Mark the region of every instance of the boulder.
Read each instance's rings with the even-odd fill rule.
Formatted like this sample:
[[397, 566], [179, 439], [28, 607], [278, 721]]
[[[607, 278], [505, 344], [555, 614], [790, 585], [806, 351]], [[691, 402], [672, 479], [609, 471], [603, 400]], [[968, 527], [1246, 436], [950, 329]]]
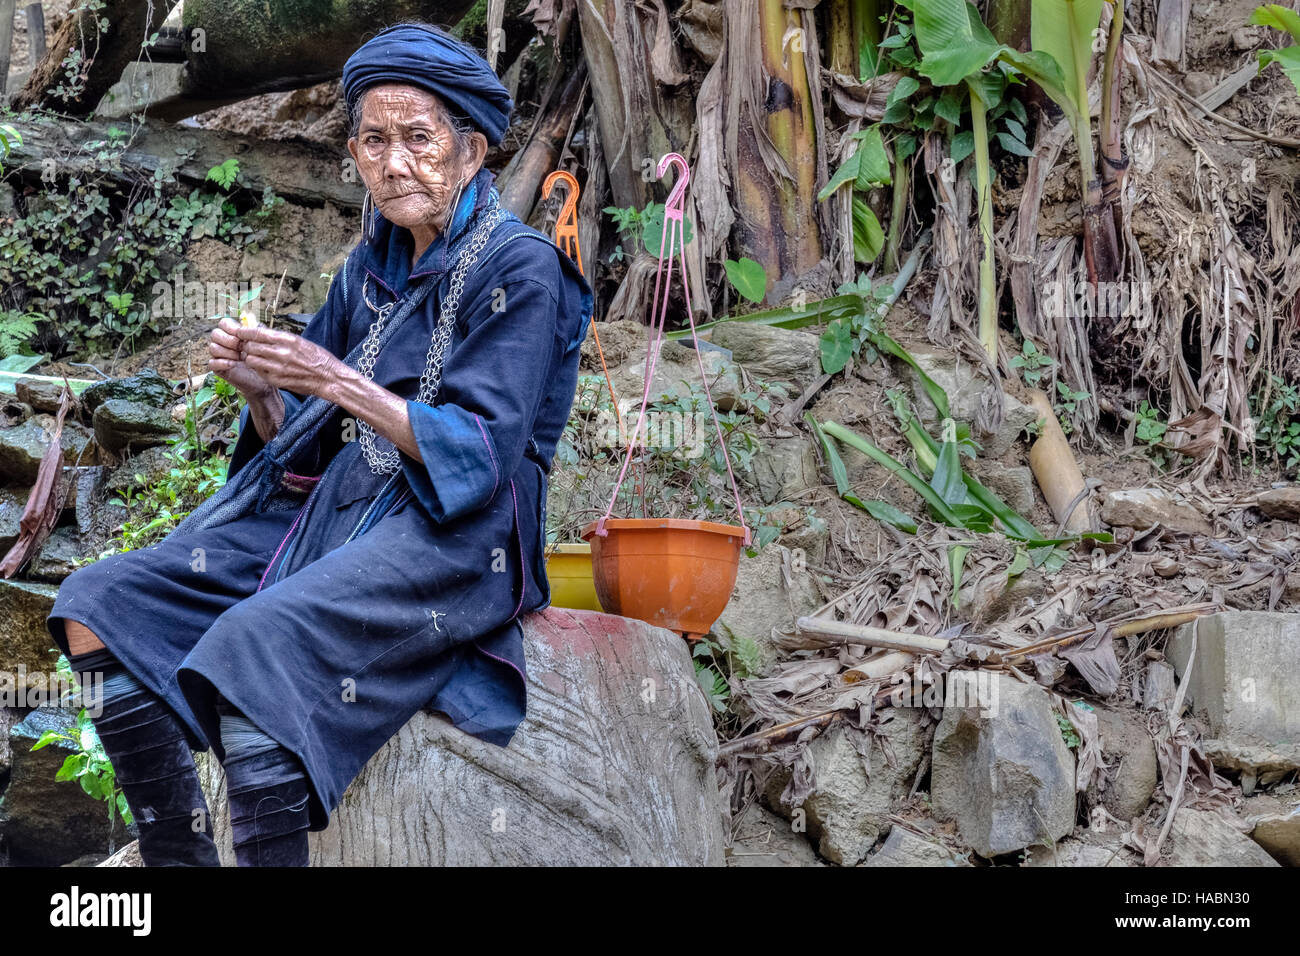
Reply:
[[[50, 446], [55, 420], [51, 415], [37, 415], [14, 427], [0, 430], [0, 482], [11, 482], [29, 485], [36, 481], [41, 461]], [[89, 430], [75, 421], [65, 419], [60, 441], [64, 465], [93, 465], [96, 461], [96, 450]]]
[[1096, 705], [1101, 750], [1109, 769], [1105, 785], [1100, 787], [1094, 780], [1087, 793], [1090, 805], [1100, 804], [1119, 820], [1129, 821], [1140, 815], [1146, 808], [1151, 799], [1159, 780], [1159, 768], [1154, 744], [1143, 720], [1127, 711], [1119, 711]]
[[93, 416], [95, 437], [101, 447], [116, 454], [129, 450], [137, 450], [145, 447], [161, 445], [177, 434], [177, 426], [168, 411], [142, 403], [119, 399], [108, 399], [97, 407]]
[[[664, 341], [652, 377], [649, 397], [652, 402], [690, 397], [693, 388], [703, 392], [698, 358], [694, 349], [675, 341]], [[622, 406], [627, 430], [632, 432], [644, 385], [646, 347], [644, 343], [630, 349], [627, 360], [616, 367], [610, 365], [610, 375], [615, 392]], [[716, 407], [725, 411], [736, 406], [742, 390], [736, 367], [720, 351], [705, 349], [701, 354], [712, 398]], [[712, 428], [707, 408], [702, 408], [703, 421]]]
[[966, 857], [935, 841], [930, 840], [900, 826], [893, 826], [883, 845], [867, 859], [864, 865], [868, 867], [968, 867], [972, 865]]
[[[979, 417], [983, 394], [989, 386], [981, 368], [953, 351], [914, 347], [908, 350], [917, 364], [947, 394], [951, 416], [955, 419], [972, 423], [974, 437], [983, 447], [982, 456], [990, 458], [1000, 457], [1010, 450], [1022, 432], [1037, 420], [1038, 414], [1034, 409], [1012, 396], [1003, 393], [1003, 413], [1001, 425], [992, 433], [979, 433], [974, 424]], [[898, 362], [898, 373], [910, 381], [915, 404], [919, 415], [924, 422], [936, 422], [939, 417], [938, 411], [926, 393], [919, 376], [912, 367]]]
[[820, 353], [820, 336], [801, 330], [789, 330], [760, 325], [735, 322], [729, 323], [724, 322], [714, 327], [710, 339], [712, 343], [731, 351], [733, 360], [757, 378], [769, 382], [792, 383], [799, 392], [813, 382], [822, 372]]
[[[985, 858], [1059, 840], [1073, 830], [1075, 816], [1075, 759], [1064, 741], [1046, 690], [1035, 684], [1025, 684], [1007, 675], [959, 670], [948, 674], [949, 681], [960, 681], [968, 685], [953, 697], [973, 706], [946, 706], [934, 739], [931, 778], [932, 802], [937, 818], [956, 821], [962, 840]], [[987, 692], [980, 688], [979, 681], [988, 681]]]
[[102, 494], [120, 494], [131, 488], [138, 490], [167, 476], [175, 465], [172, 448], [166, 445], [156, 445], [144, 449], [107, 473], [103, 479]]
[[1071, 836], [1050, 847], [1036, 847], [1027, 851], [1023, 866], [1032, 867], [1138, 867], [1143, 865], [1141, 857], [1126, 846], [1118, 836], [1108, 840], [1086, 829], [1077, 837]]
[[58, 589], [54, 585], [0, 579], [0, 673], [12, 674], [18, 687], [28, 687], [45, 681], [45, 675], [55, 672], [58, 657], [54, 642], [44, 623], [53, 605]]
[[1292, 485], [1288, 487], [1273, 489], [1262, 493], [1258, 499], [1257, 506], [1268, 517], [1276, 520], [1293, 521], [1300, 521], [1300, 487]]
[[89, 797], [75, 781], [56, 781], [55, 776], [68, 756], [77, 752], [70, 742], [57, 741], [35, 752], [31, 748], [47, 730], [65, 730], [75, 724], [75, 712], [54, 708], [38, 708], [10, 730], [12, 769], [8, 785], [0, 801], [0, 842], [12, 862], [19, 865], [58, 866], [92, 853], [108, 853], [111, 839], [121, 840], [126, 830], [116, 815], [111, 823], [106, 803]]
[[59, 411], [64, 387], [63, 383], [34, 379], [20, 379], [15, 382], [15, 393], [19, 401], [28, 405], [35, 411], [54, 415]]
[[766, 505], [775, 504], [821, 483], [816, 457], [811, 439], [802, 435], [766, 439], [750, 461], [751, 480], [758, 491], [761, 502]]
[[727, 865], [731, 867], [804, 867], [827, 866], [825, 862], [819, 859], [803, 833], [795, 831], [789, 822], [774, 814], [756, 800], [751, 802], [745, 813], [735, 825], [736, 836], [727, 856]]
[[[1217, 766], [1246, 771], [1288, 770], [1300, 767], [1300, 690], [1294, 678], [1300, 671], [1300, 615], [1249, 611], [1230, 611], [1209, 616], [1179, 629], [1170, 641], [1166, 654], [1181, 680], [1188, 684], [1187, 697], [1196, 713], [1205, 717], [1209, 731], [1204, 748]], [[1196, 637], [1195, 659], [1190, 661], [1194, 626]]]
[[1246, 801], [1242, 811], [1247, 823], [1251, 826], [1250, 836], [1276, 860], [1284, 866], [1300, 867], [1300, 795], [1291, 790], [1288, 800], [1270, 796], [1257, 796]]
[[1182, 498], [1161, 489], [1137, 488], [1111, 491], [1104, 496], [1100, 511], [1101, 520], [1113, 527], [1126, 527], [1143, 530], [1159, 525], [1174, 531], [1205, 535], [1213, 534], [1213, 527], [1196, 506]]
[[[528, 695], [527, 716], [506, 749], [459, 732], [444, 717], [418, 712], [370, 761], [346, 791], [326, 830], [311, 835], [311, 866], [600, 865], [724, 865], [724, 813], [715, 772], [717, 741], [708, 704], [696, 681], [688, 647], [676, 634], [643, 622], [594, 612], [551, 608], [523, 619]], [[207, 754], [198, 759], [223, 864], [234, 863], [221, 769]]]
[[781, 654], [773, 637], [773, 630], [793, 629], [795, 619], [816, 609], [823, 603], [810, 571], [792, 568], [788, 587], [783, 569], [783, 555], [787, 550], [783, 545], [770, 544], [751, 559], [742, 552], [735, 585], [731, 599], [711, 630], [724, 644], [733, 648], [743, 639], [753, 640], [759, 651], [759, 673], [765, 673]]
[[73, 500], [78, 531], [82, 534], [88, 534], [94, 529], [96, 513], [107, 468], [102, 465], [75, 469]]
[[30, 579], [57, 584], [67, 578], [78, 566], [78, 562], [86, 556], [86, 544], [74, 527], [56, 527], [52, 532], [26, 570], [25, 575]]
[[19, 486], [0, 487], [0, 556], [6, 553], [16, 541], [20, 533], [20, 520], [30, 493], [30, 488]]
[[1036, 503], [1035, 491], [1036, 485], [1031, 469], [1027, 466], [1006, 466], [996, 461], [977, 459], [967, 465], [971, 474], [998, 496], [1023, 517], [1030, 519]]
[[1168, 853], [1164, 860], [1169, 866], [1184, 867], [1231, 867], [1235, 866], [1268, 867], [1281, 866], [1261, 846], [1249, 837], [1243, 828], [1216, 811], [1181, 808], [1176, 813], [1171, 827], [1167, 844]]
[[888, 708], [879, 732], [883, 742], [872, 735], [864, 738], [867, 754], [860, 753], [854, 742], [854, 731], [838, 726], [808, 744], [808, 756], [813, 768], [813, 791], [798, 807], [787, 804], [780, 798], [790, 779], [790, 770], [782, 768], [770, 775], [764, 794], [769, 806], [786, 818], [794, 820], [801, 809], [809, 837], [816, 842], [820, 856], [840, 865], [857, 865], [891, 826], [890, 815], [908, 794], [924, 756], [929, 737], [927, 717], [920, 708]]
[[175, 400], [170, 382], [152, 369], [145, 369], [129, 377], [110, 379], [90, 385], [82, 392], [80, 399], [87, 412], [92, 413], [104, 402], [113, 399], [125, 400], [162, 408], [169, 408]]

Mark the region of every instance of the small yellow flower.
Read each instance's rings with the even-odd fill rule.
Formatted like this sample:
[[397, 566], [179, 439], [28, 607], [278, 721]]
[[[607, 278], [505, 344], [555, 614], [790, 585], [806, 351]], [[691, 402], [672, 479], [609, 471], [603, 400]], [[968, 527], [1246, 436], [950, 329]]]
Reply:
[[257, 315], [247, 309], [240, 311], [239, 320], [241, 326], [249, 328], [257, 328], [260, 324]]

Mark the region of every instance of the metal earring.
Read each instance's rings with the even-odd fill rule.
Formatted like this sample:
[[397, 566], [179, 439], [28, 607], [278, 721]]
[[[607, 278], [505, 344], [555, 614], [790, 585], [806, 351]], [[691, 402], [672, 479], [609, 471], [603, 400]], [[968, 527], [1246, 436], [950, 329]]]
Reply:
[[464, 180], [463, 175], [458, 181], [457, 188], [453, 200], [450, 205], [445, 230], [449, 232], [454, 224], [455, 218], [463, 192]]
[[363, 222], [363, 236], [366, 241], [370, 241], [373, 238], [375, 230], [374, 221], [374, 205], [372, 195], [367, 188], [363, 202], [362, 214]]

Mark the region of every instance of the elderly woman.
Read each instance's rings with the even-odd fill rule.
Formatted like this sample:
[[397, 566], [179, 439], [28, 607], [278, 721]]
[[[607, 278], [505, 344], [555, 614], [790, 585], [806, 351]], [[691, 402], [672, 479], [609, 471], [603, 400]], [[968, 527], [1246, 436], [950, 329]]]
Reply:
[[46, 623], [76, 672], [104, 672], [104, 707], [96, 726], [138, 825], [145, 864], [216, 865], [217, 855], [190, 750], [214, 749], [226, 772], [235, 851], [239, 865], [305, 865], [308, 831], [323, 829], [346, 787], [368, 760], [414, 713], [427, 705], [477, 737], [505, 746], [525, 714], [524, 663], [519, 618], [550, 601], [543, 559], [547, 473], [572, 402], [580, 344], [593, 308], [590, 288], [554, 244], [500, 207], [491, 172], [480, 168], [489, 144], [501, 141], [513, 103], [486, 61], [436, 27], [409, 23], [377, 34], [348, 60], [342, 81], [353, 128], [347, 145], [368, 190], [361, 240], [332, 281], [327, 302], [299, 335], [222, 320], [210, 338], [210, 368], [237, 387], [247, 402], [226, 485], [155, 546], [106, 558], [68, 577]]

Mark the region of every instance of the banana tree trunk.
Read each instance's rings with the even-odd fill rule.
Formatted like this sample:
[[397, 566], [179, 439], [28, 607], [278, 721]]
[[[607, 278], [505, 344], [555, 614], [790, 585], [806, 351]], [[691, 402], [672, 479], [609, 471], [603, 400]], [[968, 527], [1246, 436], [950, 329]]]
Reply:
[[[50, 42], [48, 52], [36, 66], [24, 87], [14, 97], [11, 106], [16, 112], [40, 107], [83, 117], [93, 111], [109, 88], [118, 80], [126, 66], [141, 56], [141, 42], [161, 26], [170, 7], [159, 0], [107, 0], [100, 10], [82, 12], [63, 21]], [[71, 56], [80, 56], [79, 81], [67, 79], [64, 63]], [[100, 23], [108, 23], [101, 33]], [[65, 92], [55, 93], [62, 86]]]
[[[740, 109], [733, 113], [734, 137], [729, 137], [728, 149], [735, 175], [736, 236], [739, 254], [757, 260], [777, 282], [769, 292], [775, 298], [821, 262], [822, 248], [816, 205], [818, 154], [815, 117], [809, 91], [806, 56], [814, 40], [803, 29], [799, 10], [787, 10], [780, 0], [728, 0], [730, 58], [733, 89], [740, 90]], [[758, 30], [739, 28], [743, 24], [757, 24]]]

